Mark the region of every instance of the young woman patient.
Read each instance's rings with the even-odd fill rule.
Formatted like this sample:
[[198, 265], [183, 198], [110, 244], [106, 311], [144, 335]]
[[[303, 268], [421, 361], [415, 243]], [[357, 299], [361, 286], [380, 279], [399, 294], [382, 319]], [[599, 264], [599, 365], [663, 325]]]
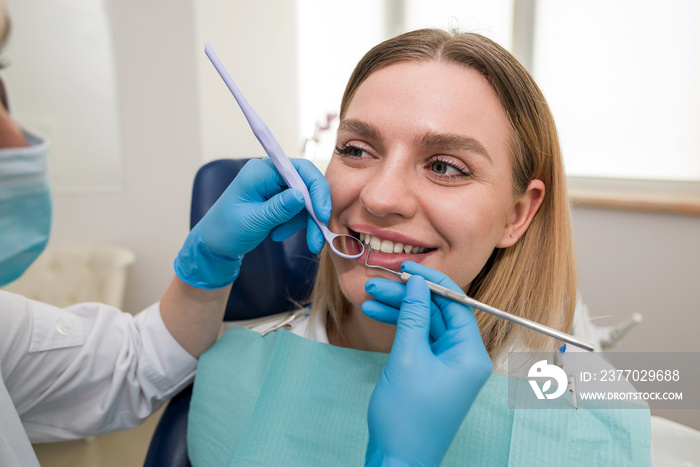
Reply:
[[[430, 295], [421, 277], [462, 291], [483, 302], [568, 333], [571, 329], [576, 297], [575, 267], [565, 177], [554, 121], [543, 95], [526, 70], [503, 48], [481, 35], [420, 29], [383, 42], [368, 52], [353, 71], [342, 100], [336, 148], [324, 178], [307, 160], [294, 162], [310, 190], [316, 213], [334, 232], [359, 237], [371, 251], [369, 263], [418, 275], [404, 286], [392, 274], [365, 267], [365, 257], [344, 260], [328, 250], [314, 222], [308, 221], [307, 242], [321, 257], [310, 314], [292, 323], [291, 332], [274, 332], [264, 336], [234, 326], [201, 358], [191, 407], [188, 440], [193, 463], [265, 463], [264, 456], [277, 449], [287, 465], [303, 464], [301, 451], [335, 452], [327, 464], [312, 456], [314, 465], [357, 465], [334, 451], [347, 446], [346, 456], [358, 455], [372, 464], [439, 465], [492, 367], [503, 373], [508, 352], [519, 350], [554, 351], [562, 344], [488, 314]], [[235, 280], [241, 257], [269, 233], [264, 228], [256, 238], [245, 237], [259, 215], [274, 216], [264, 206], [272, 200], [298, 216], [271, 231], [278, 240], [307, 225], [301, 196], [285, 186], [269, 160], [250, 161], [212, 209], [230, 217], [231, 231], [206, 234], [192, 230], [193, 243], [208, 245], [196, 254], [214, 254], [222, 264], [221, 287]], [[177, 272], [187, 282], [188, 271]]]
[[[565, 178], [555, 126], [544, 97], [525, 69], [500, 46], [476, 34], [452, 35], [441, 31], [416, 31], [378, 45], [361, 60], [350, 79], [341, 104], [337, 147], [326, 173], [331, 189], [333, 211], [329, 226], [333, 232], [358, 234], [372, 250], [371, 262], [397, 271], [404, 261], [413, 261], [446, 274], [473, 298], [568, 333], [572, 322], [576, 295], [575, 268]], [[328, 337], [331, 344], [359, 349], [389, 352], [395, 328], [377, 323], [359, 310], [367, 298], [364, 287], [369, 277], [390, 276], [364, 267], [364, 257], [349, 261], [323, 250], [312, 309], [323, 323], [328, 313]], [[489, 314], [478, 313], [478, 320], [485, 346], [496, 363], [496, 370], [503, 369], [502, 357], [507, 350], [553, 350], [554, 341]]]

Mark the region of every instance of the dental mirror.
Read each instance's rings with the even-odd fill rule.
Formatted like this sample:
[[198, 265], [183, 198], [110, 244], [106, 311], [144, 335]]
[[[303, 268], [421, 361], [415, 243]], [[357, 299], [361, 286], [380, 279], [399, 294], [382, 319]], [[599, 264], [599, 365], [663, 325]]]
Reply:
[[313, 208], [310, 195], [306, 185], [263, 120], [258, 116], [236, 85], [211, 46], [207, 41], [204, 51], [231, 92], [239, 105], [257, 138], [281, 175], [289, 187], [299, 191], [304, 195], [306, 209], [321, 230], [326, 241], [333, 252], [341, 257], [351, 259], [359, 258], [364, 252], [364, 244], [357, 238], [350, 235], [336, 234], [330, 231], [327, 226], [318, 219]]

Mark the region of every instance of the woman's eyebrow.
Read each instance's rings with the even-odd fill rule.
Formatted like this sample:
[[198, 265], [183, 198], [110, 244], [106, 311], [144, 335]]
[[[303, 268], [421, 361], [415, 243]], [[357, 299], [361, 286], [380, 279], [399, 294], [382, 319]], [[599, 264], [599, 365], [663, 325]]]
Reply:
[[347, 131], [355, 134], [361, 137], [375, 140], [380, 138], [380, 131], [375, 127], [365, 122], [355, 119], [346, 119], [339, 123], [338, 131]]
[[472, 137], [465, 136], [454, 134], [448, 134], [428, 132], [417, 139], [416, 143], [425, 148], [451, 151], [454, 150], [460, 150], [472, 152], [482, 155], [492, 163], [492, 158], [482, 143], [478, 140]]
[[[488, 161], [492, 162], [492, 158], [482, 143], [478, 140], [472, 137], [448, 133], [441, 133], [427, 132], [416, 139], [416, 144], [424, 149], [450, 151], [459, 150], [473, 152], [484, 156]], [[339, 125], [338, 131], [348, 131], [360, 137], [371, 140], [378, 140], [381, 136], [380, 130], [374, 126], [366, 122], [356, 119], [345, 119]]]

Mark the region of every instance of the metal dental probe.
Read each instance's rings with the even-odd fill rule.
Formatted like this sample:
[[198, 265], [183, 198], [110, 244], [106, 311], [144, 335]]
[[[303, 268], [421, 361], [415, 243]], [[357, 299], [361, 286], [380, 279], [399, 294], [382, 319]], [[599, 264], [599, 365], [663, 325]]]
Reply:
[[[575, 337], [557, 330], [522, 317], [516, 316], [476, 300], [462, 293], [456, 292], [448, 288], [426, 280], [427, 285], [432, 292], [456, 302], [468, 305], [538, 332], [589, 351], [595, 351], [593, 346]], [[365, 267], [383, 270], [395, 275], [403, 282], [405, 282], [413, 275], [406, 272], [399, 272], [377, 265], [372, 265], [368, 263], [369, 255], [371, 250], [368, 249], [365, 261]]]

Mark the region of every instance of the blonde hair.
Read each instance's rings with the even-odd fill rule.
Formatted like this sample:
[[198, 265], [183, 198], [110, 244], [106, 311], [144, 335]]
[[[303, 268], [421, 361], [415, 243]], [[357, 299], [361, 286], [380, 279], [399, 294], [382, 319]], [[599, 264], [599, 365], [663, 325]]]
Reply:
[[[348, 83], [341, 103], [340, 118], [341, 122], [355, 93], [369, 75], [388, 65], [404, 61], [444, 61], [461, 65], [477, 71], [487, 80], [495, 91], [509, 119], [513, 132], [511, 140], [513, 175], [513, 192], [515, 196], [523, 194], [531, 180], [540, 179], [545, 185], [544, 200], [526, 232], [512, 247], [495, 249], [486, 264], [465, 292], [476, 299], [509, 312], [566, 332], [571, 329], [576, 299], [576, 277], [569, 207], [565, 175], [555, 123], [543, 94], [525, 68], [509, 53], [490, 39], [471, 33], [454, 33], [433, 29], [423, 29], [400, 35], [375, 46], [358, 63]], [[515, 343], [536, 350], [553, 350], [555, 343], [551, 339], [484, 312], [475, 312], [486, 348], [493, 357], [509, 344]], [[313, 296], [313, 309], [326, 309], [339, 330], [343, 316], [351, 310], [351, 304], [343, 295], [328, 250], [323, 249]]]

